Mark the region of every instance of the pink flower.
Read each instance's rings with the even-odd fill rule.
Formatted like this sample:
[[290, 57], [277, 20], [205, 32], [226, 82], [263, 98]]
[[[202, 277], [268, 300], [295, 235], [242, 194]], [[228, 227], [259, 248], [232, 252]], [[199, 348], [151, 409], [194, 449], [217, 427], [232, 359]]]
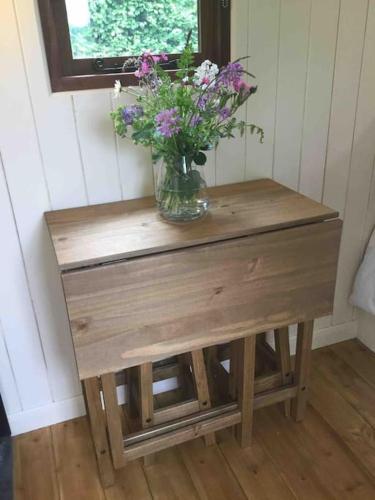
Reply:
[[148, 75], [150, 75], [153, 71], [153, 66], [158, 63], [168, 61], [168, 57], [164, 52], [159, 55], [153, 55], [149, 50], [144, 52], [138, 60], [138, 68], [134, 73], [137, 78], [143, 78]]
[[233, 81], [233, 87], [236, 92], [240, 92], [242, 91], [247, 92], [249, 91], [251, 87], [243, 80]]
[[143, 60], [140, 65], [139, 69], [134, 72], [136, 73], [134, 73], [137, 78], [142, 78], [150, 73], [151, 69], [151, 68], [149, 64], [146, 60]]
[[151, 56], [154, 63], [164, 62], [168, 61], [168, 56], [164, 53], [159, 54], [161, 55], [153, 55]]
[[210, 80], [208, 76], [204, 76], [201, 81], [201, 85], [208, 85], [210, 82]]

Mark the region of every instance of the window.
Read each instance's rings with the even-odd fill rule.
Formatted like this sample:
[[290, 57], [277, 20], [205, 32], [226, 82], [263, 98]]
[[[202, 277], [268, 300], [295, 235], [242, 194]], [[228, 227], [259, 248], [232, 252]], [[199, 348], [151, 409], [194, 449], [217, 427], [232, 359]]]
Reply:
[[130, 57], [139, 56], [144, 50], [151, 50], [155, 53], [165, 52], [170, 56], [166, 69], [173, 71], [175, 67], [175, 56], [181, 52], [188, 36], [194, 51], [197, 65], [205, 59], [210, 59], [220, 65], [227, 63], [230, 56], [230, 0], [39, 0], [39, 6], [50, 75], [52, 91], [76, 90], [111, 87], [116, 79], [121, 78], [122, 83], [129, 85], [137, 83], [131, 65], [127, 65], [126, 73], [123, 69], [124, 62]]

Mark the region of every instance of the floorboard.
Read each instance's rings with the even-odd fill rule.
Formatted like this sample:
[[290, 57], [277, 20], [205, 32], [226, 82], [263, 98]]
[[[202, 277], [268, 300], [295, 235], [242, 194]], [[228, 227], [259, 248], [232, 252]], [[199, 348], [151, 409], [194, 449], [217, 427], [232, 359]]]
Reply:
[[242, 500], [246, 499], [246, 496], [225, 459], [218, 446], [205, 446], [203, 440], [199, 439], [183, 444], [179, 450], [182, 454], [183, 460], [191, 476], [200, 498], [210, 500], [230, 500], [234, 499]]
[[16, 500], [60, 500], [57, 477], [57, 467], [54, 458], [52, 441], [51, 428], [46, 428], [35, 431], [19, 436], [15, 439], [13, 444], [14, 454], [13, 460], [14, 466], [14, 495]]
[[331, 428], [340, 438], [342, 442], [349, 450], [355, 459], [375, 482], [375, 430], [362, 416], [329, 381], [321, 372], [320, 369], [312, 370], [310, 389], [310, 398], [311, 404], [328, 424]]
[[120, 471], [116, 471], [116, 481], [114, 485], [106, 489], [105, 492], [106, 500], [152, 500], [151, 492], [149, 488], [144, 469], [140, 460], [129, 463], [127, 467]]
[[198, 500], [199, 496], [192, 479], [177, 448], [171, 448], [155, 454], [155, 464], [145, 466], [145, 471], [148, 483], [154, 499], [159, 500], [185, 499]]
[[284, 417], [278, 405], [257, 411], [255, 415], [253, 446], [247, 449], [240, 449], [229, 429], [218, 433], [218, 445], [208, 447], [199, 439], [156, 454], [153, 464], [145, 466], [141, 461], [132, 462], [122, 470], [116, 472], [116, 485], [104, 491], [100, 484], [86, 418], [77, 419], [17, 437], [13, 439], [15, 500], [193, 500], [198, 499], [211, 500], [285, 500], [300, 499], [305, 500], [336, 499], [375, 500], [375, 355], [355, 339], [314, 351], [309, 404], [305, 420], [298, 424]]
[[220, 436], [220, 449], [242, 488], [248, 498], [255, 499], [267, 499], [292, 500], [296, 498], [292, 490], [288, 485], [287, 479], [281, 470], [277, 467], [272, 459], [263, 448], [258, 441], [258, 437], [254, 437], [252, 446], [244, 449], [239, 448], [236, 441], [230, 432], [224, 431]]
[[60, 495], [60, 500], [69, 500], [85, 498], [92, 500], [104, 500], [105, 496], [98, 476], [95, 455], [87, 421], [83, 418], [69, 421], [51, 427], [52, 431], [52, 439], [56, 463], [56, 472]]
[[339, 357], [345, 361], [349, 365], [369, 384], [375, 389], [375, 353], [371, 351], [358, 340], [352, 340], [354, 341], [341, 342], [329, 347], [330, 351], [331, 350]]

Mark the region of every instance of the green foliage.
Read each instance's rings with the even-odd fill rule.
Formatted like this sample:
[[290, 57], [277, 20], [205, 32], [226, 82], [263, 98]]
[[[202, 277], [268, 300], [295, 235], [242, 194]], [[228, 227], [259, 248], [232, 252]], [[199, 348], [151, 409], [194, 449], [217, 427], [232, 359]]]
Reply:
[[111, 115], [114, 125], [114, 127], [117, 133], [120, 137], [124, 137], [126, 136], [127, 128], [124, 122], [123, 117], [123, 108], [119, 107], [116, 111], [112, 112]]
[[71, 27], [70, 32], [73, 54], [75, 58], [129, 56], [139, 55], [144, 51], [150, 49], [155, 53], [165, 52], [170, 53], [181, 52], [184, 47], [187, 33], [192, 30], [191, 44], [196, 51], [198, 47], [197, 0], [88, 0], [90, 16], [90, 24], [84, 28]]
[[[138, 69], [146, 66], [147, 71], [141, 77], [138, 89], [121, 88], [120, 82], [121, 91], [128, 92], [136, 96], [137, 106], [141, 112], [129, 120], [133, 106], [121, 107], [112, 114], [116, 132], [122, 137], [129, 137], [136, 143], [153, 149], [153, 161], [163, 158], [173, 164], [181, 157], [185, 157], [199, 166], [205, 165], [207, 157], [203, 152], [216, 146], [222, 138], [233, 138], [237, 130], [242, 136], [248, 128], [252, 134], [257, 134], [261, 143], [264, 138], [263, 130], [258, 126], [238, 120], [235, 115], [237, 111], [258, 88], [248, 85], [241, 77], [247, 73], [240, 63], [235, 73], [232, 64], [220, 69], [205, 62], [198, 69], [193, 66], [191, 47], [185, 47], [179, 59], [177, 77], [172, 81], [170, 74], [162, 69], [154, 60], [152, 54], [145, 54], [137, 60]], [[177, 130], [172, 132], [170, 121], [176, 119]], [[167, 122], [167, 132], [160, 127], [159, 120]], [[208, 78], [209, 84], [205, 83]]]
[[216, 146], [222, 138], [233, 138], [236, 131], [243, 135], [247, 128], [263, 142], [264, 133], [260, 127], [238, 120], [235, 115], [237, 111], [258, 88], [249, 84], [242, 78], [249, 75], [240, 62], [231, 63], [220, 69], [210, 61], [205, 61], [197, 68], [193, 66], [191, 46], [186, 46], [179, 59], [177, 73], [173, 81], [170, 73], [164, 70], [160, 64], [166, 56], [155, 56], [148, 52], [143, 54], [135, 60], [136, 70], [134, 74], [139, 80], [139, 88], [123, 88], [119, 80], [115, 85], [115, 97], [126, 91], [136, 97], [136, 104], [120, 107], [112, 115], [116, 132], [122, 137], [129, 137], [137, 144], [152, 148], [154, 163], [162, 157], [165, 163], [165, 173], [158, 188], [158, 203], [167, 212], [178, 212], [196, 199], [202, 182], [199, 170], [192, 165], [203, 166], [208, 159], [204, 152]]

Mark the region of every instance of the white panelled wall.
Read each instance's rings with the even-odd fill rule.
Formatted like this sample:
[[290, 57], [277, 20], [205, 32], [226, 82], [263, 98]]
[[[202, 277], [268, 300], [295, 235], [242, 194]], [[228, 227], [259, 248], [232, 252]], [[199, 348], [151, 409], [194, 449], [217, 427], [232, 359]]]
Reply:
[[[46, 210], [139, 197], [153, 192], [153, 178], [150, 152], [115, 137], [109, 116], [114, 104], [109, 90], [51, 94], [36, 4], [36, 0], [0, 0], [0, 219], [2, 239], [0, 249], [0, 388], [14, 434], [74, 417], [84, 412], [61, 287], [51, 246], [43, 219]], [[354, 274], [375, 221], [375, 182], [374, 169], [375, 145], [375, 0], [232, 0], [233, 37], [233, 57], [249, 54], [248, 69], [257, 76], [259, 91], [242, 113], [247, 120], [264, 126], [266, 138], [262, 146], [250, 135], [223, 143], [208, 157], [207, 176], [211, 185], [262, 177], [271, 177], [340, 211], [344, 224], [334, 315], [316, 322], [315, 346], [359, 336], [375, 350], [375, 318], [354, 311], [347, 301]]]

